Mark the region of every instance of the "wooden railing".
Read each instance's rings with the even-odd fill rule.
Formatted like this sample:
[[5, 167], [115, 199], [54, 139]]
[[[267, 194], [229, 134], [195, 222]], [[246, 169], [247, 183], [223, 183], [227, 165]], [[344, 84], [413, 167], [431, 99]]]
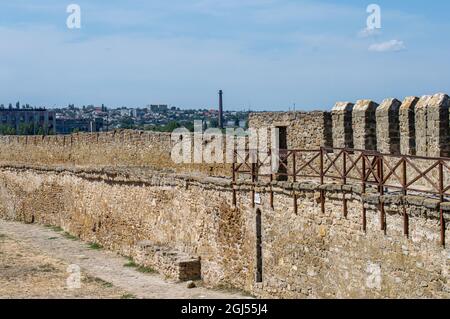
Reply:
[[[338, 183], [342, 185], [360, 185], [362, 193], [366, 193], [368, 187], [375, 188], [379, 195], [396, 193], [400, 195], [417, 194], [437, 199], [442, 205], [450, 196], [450, 158], [384, 154], [373, 151], [339, 148], [329, 148], [323, 147], [316, 150], [279, 150], [277, 155], [270, 150], [263, 154], [259, 152], [248, 150], [235, 152], [235, 160], [233, 166], [233, 182], [243, 178], [249, 179], [253, 182], [261, 181], [267, 178], [269, 181], [284, 180], [295, 182], [302, 180], [316, 180], [322, 185], [326, 183]], [[443, 208], [439, 205], [440, 214], [441, 244], [445, 246], [445, 219]], [[381, 199], [379, 205], [381, 230], [386, 231], [386, 219], [384, 203]], [[409, 220], [405, 204], [403, 204], [404, 234], [409, 237]], [[367, 228], [366, 217], [366, 207], [362, 205], [362, 221], [364, 232]], [[325, 213], [325, 191], [321, 187], [321, 210]], [[343, 203], [343, 215], [347, 217], [347, 200], [344, 194]], [[294, 212], [297, 213], [297, 199], [294, 191]], [[275, 159], [278, 163], [276, 172], [272, 169]], [[271, 192], [271, 204], [273, 207], [273, 192]]]

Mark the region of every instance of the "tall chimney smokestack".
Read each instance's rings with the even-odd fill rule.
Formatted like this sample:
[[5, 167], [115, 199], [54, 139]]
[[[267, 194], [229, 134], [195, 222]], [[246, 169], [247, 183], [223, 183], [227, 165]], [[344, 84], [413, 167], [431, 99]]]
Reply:
[[221, 89], [219, 92], [219, 128], [222, 129], [224, 128], [224, 125], [223, 120], [224, 122], [223, 113], [223, 92]]

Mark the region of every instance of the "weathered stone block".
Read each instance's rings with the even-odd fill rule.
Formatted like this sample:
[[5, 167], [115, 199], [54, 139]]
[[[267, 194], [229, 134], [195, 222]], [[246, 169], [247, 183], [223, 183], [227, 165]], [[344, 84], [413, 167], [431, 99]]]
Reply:
[[349, 102], [339, 102], [335, 104], [332, 110], [333, 137], [333, 147], [338, 148], [353, 148], [354, 144], [353, 143], [352, 115], [354, 104]]
[[450, 156], [450, 142], [449, 137], [450, 133], [449, 124], [449, 115], [450, 99], [448, 95], [444, 94], [438, 94], [431, 96], [423, 96], [416, 105], [416, 112], [415, 117], [416, 121], [416, 143], [417, 155], [436, 157], [443, 156], [447, 157]]
[[444, 94], [436, 94], [431, 99], [428, 111], [427, 124], [427, 142], [428, 148], [427, 152], [428, 156], [441, 156], [450, 157], [450, 142], [449, 138], [450, 134], [448, 118], [449, 120], [449, 115], [450, 99], [448, 95]]
[[376, 129], [376, 111], [378, 104], [372, 101], [368, 100], [359, 100], [356, 104], [353, 109], [352, 117], [353, 131], [353, 140], [355, 149], [372, 150], [377, 150]]
[[376, 122], [377, 150], [382, 153], [391, 154], [400, 154], [400, 135], [399, 112], [401, 104], [400, 100], [394, 99], [385, 99], [382, 103], [376, 110]]
[[428, 106], [432, 97], [427, 95], [428, 96], [422, 96], [418, 102], [416, 106], [415, 113], [415, 123], [416, 145], [416, 155], [427, 156], [427, 137], [426, 139], [427, 131], [427, 120]]
[[416, 155], [416, 149], [415, 126], [415, 109], [419, 99], [418, 97], [407, 97], [405, 99], [400, 107], [399, 115], [400, 129], [400, 148], [401, 154], [408, 155]]
[[148, 266], [156, 269], [168, 278], [179, 281], [197, 280], [201, 278], [201, 266], [199, 257], [193, 257], [181, 252], [165, 247], [155, 245], [149, 241], [142, 241], [137, 244], [134, 253], [134, 258], [139, 265]]

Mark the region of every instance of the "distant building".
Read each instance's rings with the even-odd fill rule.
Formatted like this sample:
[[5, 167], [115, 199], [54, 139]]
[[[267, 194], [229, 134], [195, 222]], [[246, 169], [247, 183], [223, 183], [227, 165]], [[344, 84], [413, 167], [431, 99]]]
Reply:
[[38, 133], [41, 129], [45, 134], [56, 133], [56, 116], [54, 111], [49, 111], [43, 108], [35, 109], [26, 109], [10, 108], [6, 109], [0, 109], [0, 125], [8, 126], [15, 130], [15, 134], [33, 134]]
[[168, 105], [162, 104], [160, 105], [150, 105], [150, 108], [151, 112], [156, 113], [160, 113], [169, 111], [168, 110]]
[[99, 132], [103, 130], [104, 124], [102, 118], [96, 118], [95, 120], [81, 119], [57, 119], [56, 124], [56, 130], [57, 134], [70, 134], [76, 132]]
[[121, 109], [120, 111], [120, 115], [123, 116], [132, 116], [132, 110], [130, 109]]
[[145, 111], [141, 109], [132, 109], [131, 115], [133, 116], [131, 117], [137, 118], [141, 118], [145, 113]]
[[235, 121], [233, 120], [229, 120], [227, 121], [225, 126], [228, 127], [234, 127], [235, 125]]

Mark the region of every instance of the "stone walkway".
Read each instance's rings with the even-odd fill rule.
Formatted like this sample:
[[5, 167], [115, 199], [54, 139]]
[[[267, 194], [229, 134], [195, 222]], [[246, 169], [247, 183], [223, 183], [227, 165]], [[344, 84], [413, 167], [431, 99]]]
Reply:
[[102, 250], [96, 250], [89, 248], [87, 244], [80, 241], [67, 238], [62, 234], [43, 226], [25, 224], [0, 220], [0, 234], [16, 240], [22, 244], [47, 256], [61, 260], [69, 264], [75, 264], [81, 267], [82, 271], [90, 276], [98, 278], [119, 288], [138, 298], [159, 299], [206, 299], [247, 298], [238, 293], [212, 290], [200, 287], [188, 290], [185, 283], [171, 283], [166, 281], [157, 274], [147, 274], [139, 272], [133, 268], [124, 267], [128, 260], [110, 251]]

